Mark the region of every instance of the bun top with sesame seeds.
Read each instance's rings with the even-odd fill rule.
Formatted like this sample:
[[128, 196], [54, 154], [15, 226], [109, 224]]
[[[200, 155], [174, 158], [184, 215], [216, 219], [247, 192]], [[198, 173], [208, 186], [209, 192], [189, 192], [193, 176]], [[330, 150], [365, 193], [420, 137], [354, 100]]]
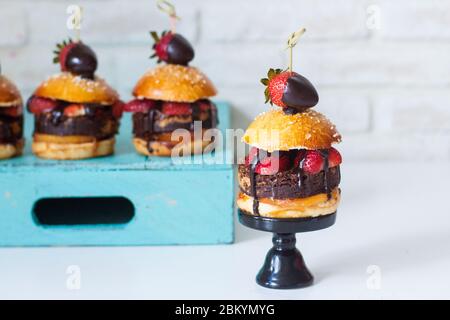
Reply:
[[69, 73], [70, 72], [64, 72], [52, 76], [42, 83], [35, 91], [34, 95], [40, 97], [76, 103], [95, 103], [107, 105], [113, 105], [119, 98], [118, 93], [107, 84], [106, 81], [100, 78], [96, 77], [93, 80]]
[[202, 99], [208, 98], [216, 95], [217, 91], [210, 79], [195, 67], [171, 64], [167, 64], [155, 68], [146, 73], [137, 83], [133, 91], [133, 95], [138, 98], [143, 98], [155, 100], [159, 100], [177, 102], [186, 102], [190, 103]]
[[243, 142], [255, 147], [271, 152], [278, 151], [286, 151], [296, 149], [307, 149], [311, 150], [318, 149], [327, 149], [333, 144], [341, 142], [341, 136], [334, 125], [323, 115], [317, 111], [309, 110], [300, 113], [290, 114], [286, 114], [283, 110], [277, 109], [273, 109], [260, 115], [250, 124], [243, 137]]
[[0, 108], [5, 107], [3, 108], [9, 107], [18, 106], [22, 104], [22, 99], [19, 91], [15, 85], [8, 79], [4, 76], [0, 74]]

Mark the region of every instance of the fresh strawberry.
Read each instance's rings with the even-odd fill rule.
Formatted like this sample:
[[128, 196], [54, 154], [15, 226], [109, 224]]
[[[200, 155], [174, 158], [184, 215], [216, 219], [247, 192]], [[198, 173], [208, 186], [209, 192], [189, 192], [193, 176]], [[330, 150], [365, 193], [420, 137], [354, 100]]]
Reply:
[[290, 165], [290, 159], [288, 155], [284, 154], [280, 155], [276, 154], [272, 154], [263, 159], [257, 164], [255, 168], [255, 172], [262, 175], [270, 175], [275, 174], [278, 172], [284, 171], [288, 169]]
[[112, 107], [112, 111], [114, 118], [119, 119], [122, 117], [123, 113], [124, 106], [124, 102], [120, 100], [117, 100]]
[[141, 113], [145, 113], [147, 112], [155, 106], [155, 102], [154, 100], [144, 99], [136, 99], [126, 103], [123, 107], [123, 111], [128, 112]]
[[162, 112], [166, 115], [172, 116], [183, 115], [190, 115], [192, 112], [191, 104], [187, 103], [166, 102], [165, 102], [162, 107]]
[[168, 59], [168, 48], [169, 44], [175, 35], [171, 32], [165, 32], [167, 31], [163, 32], [161, 37], [158, 36], [156, 32], [151, 32], [152, 37], [155, 41], [153, 48], [155, 50], [155, 54], [151, 57], [158, 57], [158, 62], [163, 61], [167, 61]]
[[27, 107], [28, 111], [36, 115], [37, 115], [43, 112], [48, 112], [55, 108], [58, 104], [57, 101], [45, 98], [34, 96], [33, 96], [28, 100]]
[[274, 104], [281, 107], [286, 107], [285, 103], [282, 101], [284, 92], [288, 79], [296, 73], [293, 72], [283, 71], [280, 69], [269, 69], [268, 73], [268, 77], [261, 80], [262, 83], [267, 87], [265, 91], [266, 103], [270, 102], [272, 106]]
[[77, 45], [77, 43], [72, 41], [70, 38], [68, 41], [64, 40], [61, 44], [57, 44], [57, 50], [54, 51], [55, 55], [53, 62], [55, 63], [59, 63], [61, 68], [61, 71], [67, 71], [66, 62], [69, 51]]
[[153, 58], [158, 57], [158, 63], [162, 61], [175, 64], [186, 65], [194, 58], [194, 51], [190, 43], [182, 36], [180, 34], [164, 31], [160, 37], [156, 32], [153, 31], [150, 33], [155, 42], [153, 46], [155, 53], [150, 57]]
[[18, 117], [22, 115], [23, 113], [23, 109], [22, 105], [17, 106], [4, 108], [0, 108], [0, 115], [3, 115], [11, 117]]
[[329, 167], [333, 167], [337, 166], [342, 163], [342, 158], [339, 152], [334, 148], [330, 148], [329, 151], [329, 158], [328, 156], [329, 162]]
[[200, 109], [202, 112], [206, 112], [210, 110], [211, 108], [211, 102], [208, 100], [201, 100], [200, 102], [199, 100], [199, 105]]
[[64, 115], [70, 117], [84, 116], [85, 114], [85, 110], [83, 106], [78, 104], [73, 104], [66, 106], [64, 109]]
[[92, 79], [94, 78], [94, 74], [97, 68], [97, 58], [95, 53], [90, 47], [79, 41], [75, 42], [70, 39], [68, 41], [64, 41], [60, 44], [57, 44], [57, 48], [54, 52], [56, 56], [54, 57], [53, 62], [55, 63], [59, 63], [63, 72], [67, 71], [72, 73], [83, 77]]
[[323, 168], [324, 164], [324, 160], [321, 153], [319, 151], [313, 150], [308, 150], [304, 159], [302, 169], [306, 172], [310, 174], [316, 174], [320, 172]]

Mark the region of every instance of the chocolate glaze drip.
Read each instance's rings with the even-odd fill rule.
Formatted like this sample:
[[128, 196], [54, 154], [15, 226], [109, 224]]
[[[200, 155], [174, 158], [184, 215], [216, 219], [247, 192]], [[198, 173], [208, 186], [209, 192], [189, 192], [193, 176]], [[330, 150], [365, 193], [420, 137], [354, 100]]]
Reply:
[[331, 199], [331, 191], [328, 186], [329, 165], [329, 150], [327, 149], [320, 149], [322, 150], [318, 150], [322, 157], [324, 162], [324, 170], [323, 168], [324, 174], [324, 181], [325, 191], [327, 195], [328, 200]]
[[[148, 129], [149, 135], [152, 135], [154, 131], [154, 121], [157, 110], [158, 109], [150, 109], [148, 113]], [[152, 141], [150, 139], [147, 143], [147, 150], [151, 153], [153, 152], [153, 148], [151, 146]]]
[[255, 156], [250, 164], [250, 185], [251, 195], [253, 198], [253, 213], [258, 216], [259, 216], [259, 201], [257, 196], [256, 187], [256, 173], [255, 171], [257, 164], [258, 166], [260, 154], [259, 153], [260, 149], [257, 149], [257, 152]]
[[58, 126], [62, 121], [64, 114], [64, 110], [67, 105], [68, 104], [61, 104], [63, 105], [59, 105], [50, 111], [51, 117], [51, 123], [56, 126]]
[[[215, 105], [208, 100], [200, 100], [190, 104], [191, 111], [190, 115], [180, 116], [173, 116], [167, 115], [162, 112], [163, 101], [156, 101], [156, 105], [147, 112], [146, 113], [140, 112], [133, 113], [133, 136], [146, 140], [149, 152], [154, 151], [151, 147], [153, 140], [153, 134], [169, 133], [177, 129], [194, 130], [194, 121], [202, 121], [202, 125], [204, 129], [213, 128], [217, 126], [217, 111]], [[179, 122], [175, 120], [173, 123], [167, 123], [161, 126], [160, 121], [167, 119], [173, 118], [175, 117], [179, 117], [187, 119], [190, 118], [190, 121], [186, 122], [181, 121]], [[206, 119], [202, 116], [204, 113], [201, 108], [201, 102], [206, 102], [210, 104], [209, 115]]]
[[309, 80], [299, 74], [295, 73], [287, 80], [286, 86], [283, 93], [282, 100], [288, 107], [293, 108], [297, 110], [297, 112], [303, 112], [317, 104], [319, 99], [317, 91]]

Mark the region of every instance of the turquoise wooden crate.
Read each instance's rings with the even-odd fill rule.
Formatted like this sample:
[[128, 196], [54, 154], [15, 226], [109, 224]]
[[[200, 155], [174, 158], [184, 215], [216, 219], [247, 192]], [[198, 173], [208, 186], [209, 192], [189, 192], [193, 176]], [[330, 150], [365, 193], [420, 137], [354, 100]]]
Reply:
[[[233, 242], [234, 236], [233, 214], [234, 210], [234, 179], [233, 166], [230, 162], [219, 164], [209, 164], [202, 162], [200, 156], [192, 156], [190, 164], [176, 164], [170, 158], [144, 157], [136, 154], [131, 142], [131, 118], [127, 114], [122, 122], [114, 156], [80, 161], [52, 161], [36, 159], [31, 153], [30, 144], [32, 125], [32, 117], [26, 117], [26, 128], [27, 146], [23, 157], [0, 162], [0, 246], [18, 246], [127, 245], [221, 244]], [[40, 210], [46, 207], [38, 204], [60, 202], [72, 200], [66, 210], [62, 210], [60, 218], [64, 215], [64, 211], [73, 212], [74, 204], [80, 204], [87, 200], [102, 199], [103, 204], [110, 199], [122, 203], [116, 206], [113, 201], [114, 210], [109, 209], [113, 217], [126, 207], [133, 210], [131, 220], [85, 224], [60, 224], [50, 223], [39, 216]], [[226, 103], [217, 102], [221, 132], [230, 127], [230, 108]], [[232, 157], [232, 146], [225, 146], [224, 150], [216, 151], [215, 159]]]

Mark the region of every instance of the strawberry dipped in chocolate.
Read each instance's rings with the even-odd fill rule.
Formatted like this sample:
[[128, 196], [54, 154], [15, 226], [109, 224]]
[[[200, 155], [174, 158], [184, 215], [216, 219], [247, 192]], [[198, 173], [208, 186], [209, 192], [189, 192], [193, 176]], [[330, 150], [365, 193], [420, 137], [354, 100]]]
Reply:
[[153, 46], [154, 53], [150, 58], [157, 58], [158, 63], [160, 62], [164, 62], [172, 64], [186, 65], [193, 60], [194, 56], [194, 50], [188, 40], [181, 35], [170, 31], [164, 31], [160, 37], [155, 31], [151, 31], [151, 35], [155, 42]]
[[38, 87], [27, 103], [28, 111], [34, 115], [35, 121], [32, 150], [39, 157], [47, 159], [68, 160], [76, 160], [109, 155], [114, 152], [115, 136], [118, 132], [123, 106], [116, 91], [111, 88], [106, 82], [95, 74], [98, 64], [95, 52], [88, 46], [80, 41], [69, 40], [57, 45], [56, 56], [53, 61], [60, 65], [61, 72], [50, 77]]
[[[316, 90], [309, 80], [292, 70], [292, 62], [288, 70], [276, 69], [269, 69], [267, 78], [262, 79], [265, 88], [266, 103], [277, 106], [259, 115], [249, 126], [243, 137], [243, 142], [250, 146], [250, 151], [238, 168], [238, 177], [240, 192], [236, 203], [243, 214], [273, 218], [295, 218], [302, 219], [334, 214], [340, 201], [340, 166], [342, 162], [341, 154], [332, 145], [341, 142], [341, 137], [334, 124], [323, 115], [311, 109], [318, 103], [319, 98]], [[293, 47], [302, 31], [292, 35], [288, 43]]]
[[[172, 23], [171, 31], [165, 31], [159, 35], [156, 31], [149, 32], [154, 41], [152, 58], [156, 58], [158, 65], [144, 74], [138, 81], [133, 91], [134, 99], [125, 104], [124, 111], [132, 113], [134, 143], [137, 153], [148, 156], [185, 156], [202, 153], [205, 149], [213, 150], [213, 139], [204, 137], [205, 132], [216, 128], [218, 123], [217, 106], [209, 99], [217, 93], [216, 89], [208, 77], [197, 68], [190, 65], [194, 57], [194, 50], [188, 40], [176, 32], [174, 23], [176, 19], [174, 7], [170, 5], [169, 15]], [[186, 136], [190, 138], [182, 141], [172, 134], [180, 130], [185, 130]]]

